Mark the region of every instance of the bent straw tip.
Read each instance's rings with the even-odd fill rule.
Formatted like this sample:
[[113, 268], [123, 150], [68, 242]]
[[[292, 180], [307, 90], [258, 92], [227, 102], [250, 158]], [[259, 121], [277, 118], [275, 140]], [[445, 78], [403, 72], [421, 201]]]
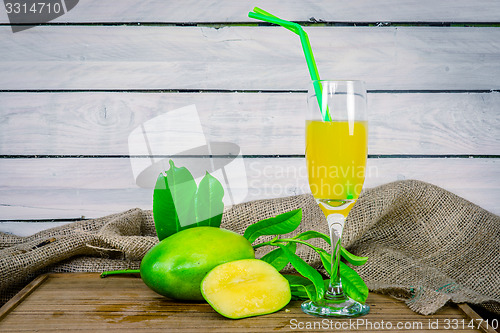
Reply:
[[254, 14], [259, 14], [263, 15], [264, 13], [269, 14], [258, 7], [254, 7], [253, 10], [248, 13], [248, 16], [252, 18], [256, 18], [252, 16], [256, 15]]
[[266, 11], [258, 7], [254, 7], [253, 10], [256, 13], [268, 16], [273, 16], [271, 17], [275, 16]]

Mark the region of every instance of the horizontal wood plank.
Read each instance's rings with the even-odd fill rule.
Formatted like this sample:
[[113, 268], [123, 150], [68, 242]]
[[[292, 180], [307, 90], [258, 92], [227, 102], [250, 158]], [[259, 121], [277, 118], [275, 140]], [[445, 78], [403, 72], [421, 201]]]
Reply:
[[[159, 329], [163, 331], [196, 332], [209, 330], [215, 332], [232, 332], [279, 331], [294, 332], [301, 326], [311, 326], [306, 331], [319, 332], [326, 330], [348, 329], [357, 332], [383, 332], [400, 327], [409, 332], [444, 332], [446, 323], [456, 319], [459, 323], [463, 320], [468, 323], [469, 318], [455, 304], [448, 305], [433, 315], [422, 316], [412, 312], [402, 301], [397, 301], [389, 296], [370, 293], [366, 302], [371, 308], [370, 313], [365, 316], [351, 328], [349, 319], [327, 320], [310, 316], [300, 310], [300, 301], [292, 301], [283, 309], [272, 314], [236, 320], [230, 320], [219, 315], [206, 302], [189, 303], [170, 300], [155, 293], [146, 287], [138, 276], [120, 276], [101, 279], [98, 274], [82, 274], [50, 274], [44, 282], [31, 292], [30, 297], [11, 309], [7, 316], [0, 321], [0, 329], [4, 332], [32, 330], [35, 326], [37, 331], [72, 330], [87, 330], [108, 332], [115, 330], [154, 331]], [[121, 303], [108, 302], [117, 296], [122, 299]], [[429, 325], [431, 319], [434, 326]], [[470, 327], [463, 327], [463, 331]]]
[[[207, 27], [143, 26], [66, 26], [44, 26], [14, 34], [8, 26], [0, 26], [0, 90], [69, 90], [89, 89], [93, 90], [162, 89], [306, 90], [309, 75], [298, 36], [280, 27], [227, 27], [219, 29]], [[500, 29], [493, 27], [458, 28], [438, 27], [315, 27], [307, 29], [321, 77], [325, 79], [358, 79], [366, 81], [368, 90], [483, 90], [500, 89], [500, 70], [498, 64], [500, 53]]]
[[[0, 219], [4, 221], [30, 219], [58, 219], [88, 217], [98, 217], [135, 208], [152, 209], [152, 188], [138, 187], [135, 183], [129, 159], [101, 159], [0, 159]], [[498, 202], [500, 195], [500, 159], [472, 159], [385, 158], [381, 159], [368, 159], [366, 188], [404, 179], [417, 179], [438, 185], [496, 214], [500, 213]], [[287, 158], [273, 159], [249, 158], [244, 160], [245, 170], [233, 171], [238, 176], [229, 178], [225, 201], [230, 203], [227, 192], [242, 201], [289, 196], [309, 192], [304, 160], [299, 158]], [[191, 161], [192, 165], [180, 164], [190, 168], [198, 162]], [[153, 186], [155, 178], [151, 178], [148, 185]]]
[[[202, 127], [207, 141], [237, 143], [243, 155], [304, 155], [304, 124], [306, 105], [306, 93], [95, 93], [83, 92], [79, 93], [0, 93], [0, 155], [128, 155], [138, 152], [130, 148], [129, 138], [134, 130], [148, 122], [166, 130], [156, 144], [149, 134], [150, 145], [155, 145], [155, 154], [168, 155], [172, 153], [171, 147], [165, 143], [175, 139], [179, 131], [193, 121]], [[499, 153], [500, 123], [498, 108], [500, 104], [500, 92], [482, 93], [368, 93], [368, 101], [370, 129], [369, 154], [468, 155], [494, 155]], [[183, 107], [189, 104], [196, 104], [198, 120], [193, 117], [177, 118], [178, 125], [173, 130], [164, 117], [170, 111]]]
[[[253, 6], [258, 6], [287, 20], [300, 21], [308, 21], [312, 18], [318, 21], [336, 22], [500, 22], [500, 6], [497, 0], [479, 0], [475, 1], [461, 0], [448, 0], [434, 1], [430, 0], [410, 1], [379, 0], [375, 1], [365, 0], [356, 0], [341, 2], [325, 0], [306, 1], [296, 0], [279, 1], [275, 0], [261, 0], [251, 3], [240, 1], [221, 0], [217, 1], [212, 0], [206, 1], [201, 5], [199, 1], [185, 0], [180, 4], [176, 2], [157, 0], [144, 0], [139, 7], [134, 0], [121, 0], [118, 6], [113, 0], [87, 0], [79, 2], [76, 7], [53, 21], [59, 23], [149, 22], [182, 23], [233, 22], [256, 22], [248, 18], [247, 13], [252, 10]], [[0, 11], [0, 23], [8, 23], [8, 18], [5, 11]]]
[[71, 221], [57, 222], [37, 222], [31, 221], [29, 222], [0, 222], [0, 232], [17, 235], [23, 237], [29, 236], [44, 230], [61, 226], [66, 224], [71, 223]]

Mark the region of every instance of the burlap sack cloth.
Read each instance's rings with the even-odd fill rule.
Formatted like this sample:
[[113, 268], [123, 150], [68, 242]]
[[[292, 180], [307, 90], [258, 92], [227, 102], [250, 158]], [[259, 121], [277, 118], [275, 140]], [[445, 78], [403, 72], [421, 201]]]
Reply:
[[[432, 314], [448, 302], [480, 304], [491, 311], [500, 314], [500, 217], [436, 186], [418, 181], [399, 181], [365, 191], [353, 209], [346, 224], [342, 245], [356, 255], [369, 257], [368, 263], [356, 269], [372, 291], [389, 294], [405, 301], [409, 308], [421, 314]], [[80, 221], [60, 227], [46, 230], [29, 237], [21, 237], [0, 233], [0, 296], [3, 303], [33, 278], [44, 272], [64, 272], [99, 271], [139, 267], [140, 259], [157, 241], [151, 211], [133, 209], [125, 212], [97, 219]], [[248, 202], [228, 208], [224, 213], [222, 227], [242, 233], [248, 224], [297, 208], [303, 208], [303, 220], [297, 232], [316, 230], [327, 233], [326, 221], [311, 195], [300, 195], [286, 198]], [[298, 247], [298, 255], [320, 269], [321, 265], [318, 256], [306, 247]], [[271, 249], [264, 246], [258, 256]], [[316, 245], [328, 246], [323, 241], [317, 240]], [[52, 242], [44, 242], [52, 238]]]

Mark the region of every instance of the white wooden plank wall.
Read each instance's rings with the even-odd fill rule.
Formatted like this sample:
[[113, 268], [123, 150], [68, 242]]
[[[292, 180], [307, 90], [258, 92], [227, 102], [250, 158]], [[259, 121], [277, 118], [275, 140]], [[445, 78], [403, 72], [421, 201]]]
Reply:
[[[45, 26], [15, 34], [6, 26], [0, 27], [0, 48], [5, 51], [0, 54], [0, 90], [140, 90], [144, 89], [261, 90], [303, 90], [307, 88], [308, 71], [298, 37], [282, 27], [266, 27], [230, 26], [218, 29], [210, 27], [150, 26]], [[500, 50], [500, 29], [493, 27], [312, 27], [308, 29], [321, 77], [360, 79], [366, 81], [368, 90], [479, 90], [500, 89], [500, 78], [496, 73]]]
[[[59, 23], [92, 23], [96, 22], [151, 23], [233, 23], [237, 22], [256, 23], [247, 17], [247, 13], [257, 6], [286, 19], [301, 22], [308, 22], [313, 16], [317, 21], [332, 22], [441, 22], [498, 22], [500, 6], [499, 2], [495, 0], [478, 0], [474, 1], [464, 0], [422, 0], [418, 1], [410, 0], [379, 0], [375, 1], [365, 0], [336, 1], [324, 0], [268, 0], [246, 1], [222, 0], [206, 0], [202, 2], [194, 0], [184, 0], [181, 5], [175, 1], [153, 0], [144, 0], [139, 4], [134, 0], [120, 0], [119, 6], [115, 0], [87, 0], [78, 2], [78, 10], [75, 9], [53, 21]], [[8, 19], [5, 11], [0, 11], [0, 23], [7, 23]]]
[[[303, 121], [308, 74], [298, 37], [283, 28], [260, 23], [246, 17], [253, 6], [258, 6], [284, 18], [302, 23], [309, 35], [321, 77], [331, 79], [363, 79], [369, 89], [370, 129], [367, 188], [401, 179], [420, 179], [443, 187], [495, 213], [500, 214], [500, 3], [496, 0], [398, 1], [394, 0], [312, 1], [203, 1], [141, 1], [86, 0], [52, 22], [13, 34], [4, 7], [0, 12], [0, 231], [26, 235], [45, 228], [78, 219], [96, 217], [136, 207], [151, 209], [152, 189], [137, 186], [132, 163], [149, 163], [149, 156], [130, 156], [129, 138], [132, 131], [151, 120], [183, 106], [195, 104], [207, 141], [236, 143], [239, 147], [247, 181], [234, 186], [234, 192], [244, 195], [246, 200], [292, 195], [308, 191], [303, 155], [304, 146]], [[170, 151], [161, 149], [154, 154], [167, 156]]]

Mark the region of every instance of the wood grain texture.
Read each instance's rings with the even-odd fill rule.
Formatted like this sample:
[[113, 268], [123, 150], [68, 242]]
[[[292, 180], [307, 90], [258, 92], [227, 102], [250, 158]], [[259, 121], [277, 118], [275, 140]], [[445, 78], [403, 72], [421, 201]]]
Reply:
[[0, 321], [6, 317], [10, 312], [12, 310], [22, 303], [26, 298], [42, 284], [43, 284], [48, 277], [48, 275], [40, 275], [30, 282], [13, 297], [3, 305], [0, 309]]
[[[242, 155], [304, 155], [304, 124], [306, 105], [306, 93], [100, 93], [76, 93], [0, 93], [0, 155], [130, 155], [129, 138], [132, 131], [146, 122], [154, 120], [170, 111], [194, 103], [207, 141], [228, 142], [240, 145]], [[500, 114], [497, 109], [500, 104], [500, 93], [368, 93], [368, 103], [370, 127], [369, 154], [472, 155], [494, 155], [500, 153]], [[155, 152], [164, 155], [169, 155], [168, 146], [160, 146]], [[174, 138], [177, 133], [164, 131], [163, 139]], [[193, 121], [188, 118], [184, 122]]]
[[[0, 160], [0, 219], [4, 221], [30, 219], [58, 219], [88, 217], [98, 217], [135, 208], [152, 209], [152, 189], [137, 187], [132, 173], [130, 159], [93, 159], [8, 159]], [[368, 188], [403, 179], [417, 179], [440, 186], [496, 214], [500, 214], [499, 197], [500, 159], [441, 159], [383, 158], [385, 159], [369, 159], [365, 187]], [[243, 197], [243, 201], [287, 196], [309, 192], [304, 159], [296, 158], [250, 158], [244, 159], [245, 167], [242, 180], [230, 182], [229, 186], [234, 196]]]
[[[217, 332], [235, 332], [276, 331], [293, 332], [299, 329], [298, 325], [311, 325], [307, 331], [316, 332], [336, 329], [335, 324], [344, 321], [349, 324], [348, 319], [327, 321], [304, 314], [301, 310], [299, 301], [292, 301], [283, 309], [273, 314], [236, 320], [230, 320], [219, 315], [206, 303], [189, 303], [170, 300], [153, 292], [136, 276], [117, 276], [101, 279], [97, 273], [78, 274], [50, 274], [44, 282], [33, 290], [29, 298], [9, 309], [10, 313], [0, 321], [1, 332], [25, 331], [52, 332], [58, 330], [84, 330], [96, 332], [124, 331], [131, 330], [139, 332], [145, 331], [194, 332], [206, 331]], [[348, 325], [343, 327], [356, 332], [374, 332], [381, 331], [373, 326], [387, 325], [390, 321], [391, 326], [410, 324], [404, 331], [413, 332], [445, 332], [445, 323], [454, 319], [468, 322], [469, 318], [457, 305], [449, 305], [430, 316], [421, 316], [408, 309], [404, 303], [389, 296], [370, 293], [366, 302], [371, 308], [370, 313], [364, 317], [364, 322], [370, 321], [372, 326], [361, 323], [353, 328]], [[429, 327], [429, 320], [437, 323], [439, 330]], [[480, 330], [466, 330], [471, 332]]]
[[[42, 26], [15, 34], [6, 26], [0, 26], [0, 70], [3, 74], [0, 78], [0, 90], [58, 89], [196, 89], [263, 90], [305, 90], [309, 76], [298, 37], [281, 27], [226, 27], [218, 29], [205, 27], [139, 26]], [[321, 77], [325, 79], [360, 79], [367, 82], [367, 89], [388, 90], [483, 90], [500, 89], [500, 69], [497, 62], [500, 57], [500, 29], [492, 27], [460, 28], [431, 27], [316, 27], [307, 29]]]
[[[175, 23], [242, 22], [253, 23], [257, 21], [248, 18], [247, 13], [252, 10], [253, 6], [258, 6], [276, 15], [288, 20], [301, 21], [308, 21], [313, 18], [318, 21], [338, 22], [500, 22], [500, 6], [498, 1], [492, 0], [448, 0], [434, 1], [430, 0], [414, 1], [408, 0], [398, 1], [396, 6], [393, 0], [354, 0], [346, 2], [341, 2], [325, 0], [288, 0], [284, 1], [274, 0], [260, 0], [252, 2], [224, 0], [210, 0], [201, 2], [190, 0], [183, 1], [181, 6], [177, 1], [145, 0], [139, 5], [134, 0], [121, 0], [118, 5], [114, 0], [86, 0], [79, 2], [77, 6], [66, 14], [53, 21], [59, 23], [116, 22], [154, 22]], [[0, 14], [0, 23], [8, 23], [6, 12], [2, 10]]]
[[491, 320], [486, 321], [467, 304], [463, 303], [461, 304], [457, 304], [458, 307], [472, 320], [478, 323], [480, 323], [478, 327], [482, 331], [488, 333], [495, 333], [499, 332], [495, 329], [493, 327], [499, 328], [497, 324], [491, 325], [492, 321], [494, 323], [496, 323]]

